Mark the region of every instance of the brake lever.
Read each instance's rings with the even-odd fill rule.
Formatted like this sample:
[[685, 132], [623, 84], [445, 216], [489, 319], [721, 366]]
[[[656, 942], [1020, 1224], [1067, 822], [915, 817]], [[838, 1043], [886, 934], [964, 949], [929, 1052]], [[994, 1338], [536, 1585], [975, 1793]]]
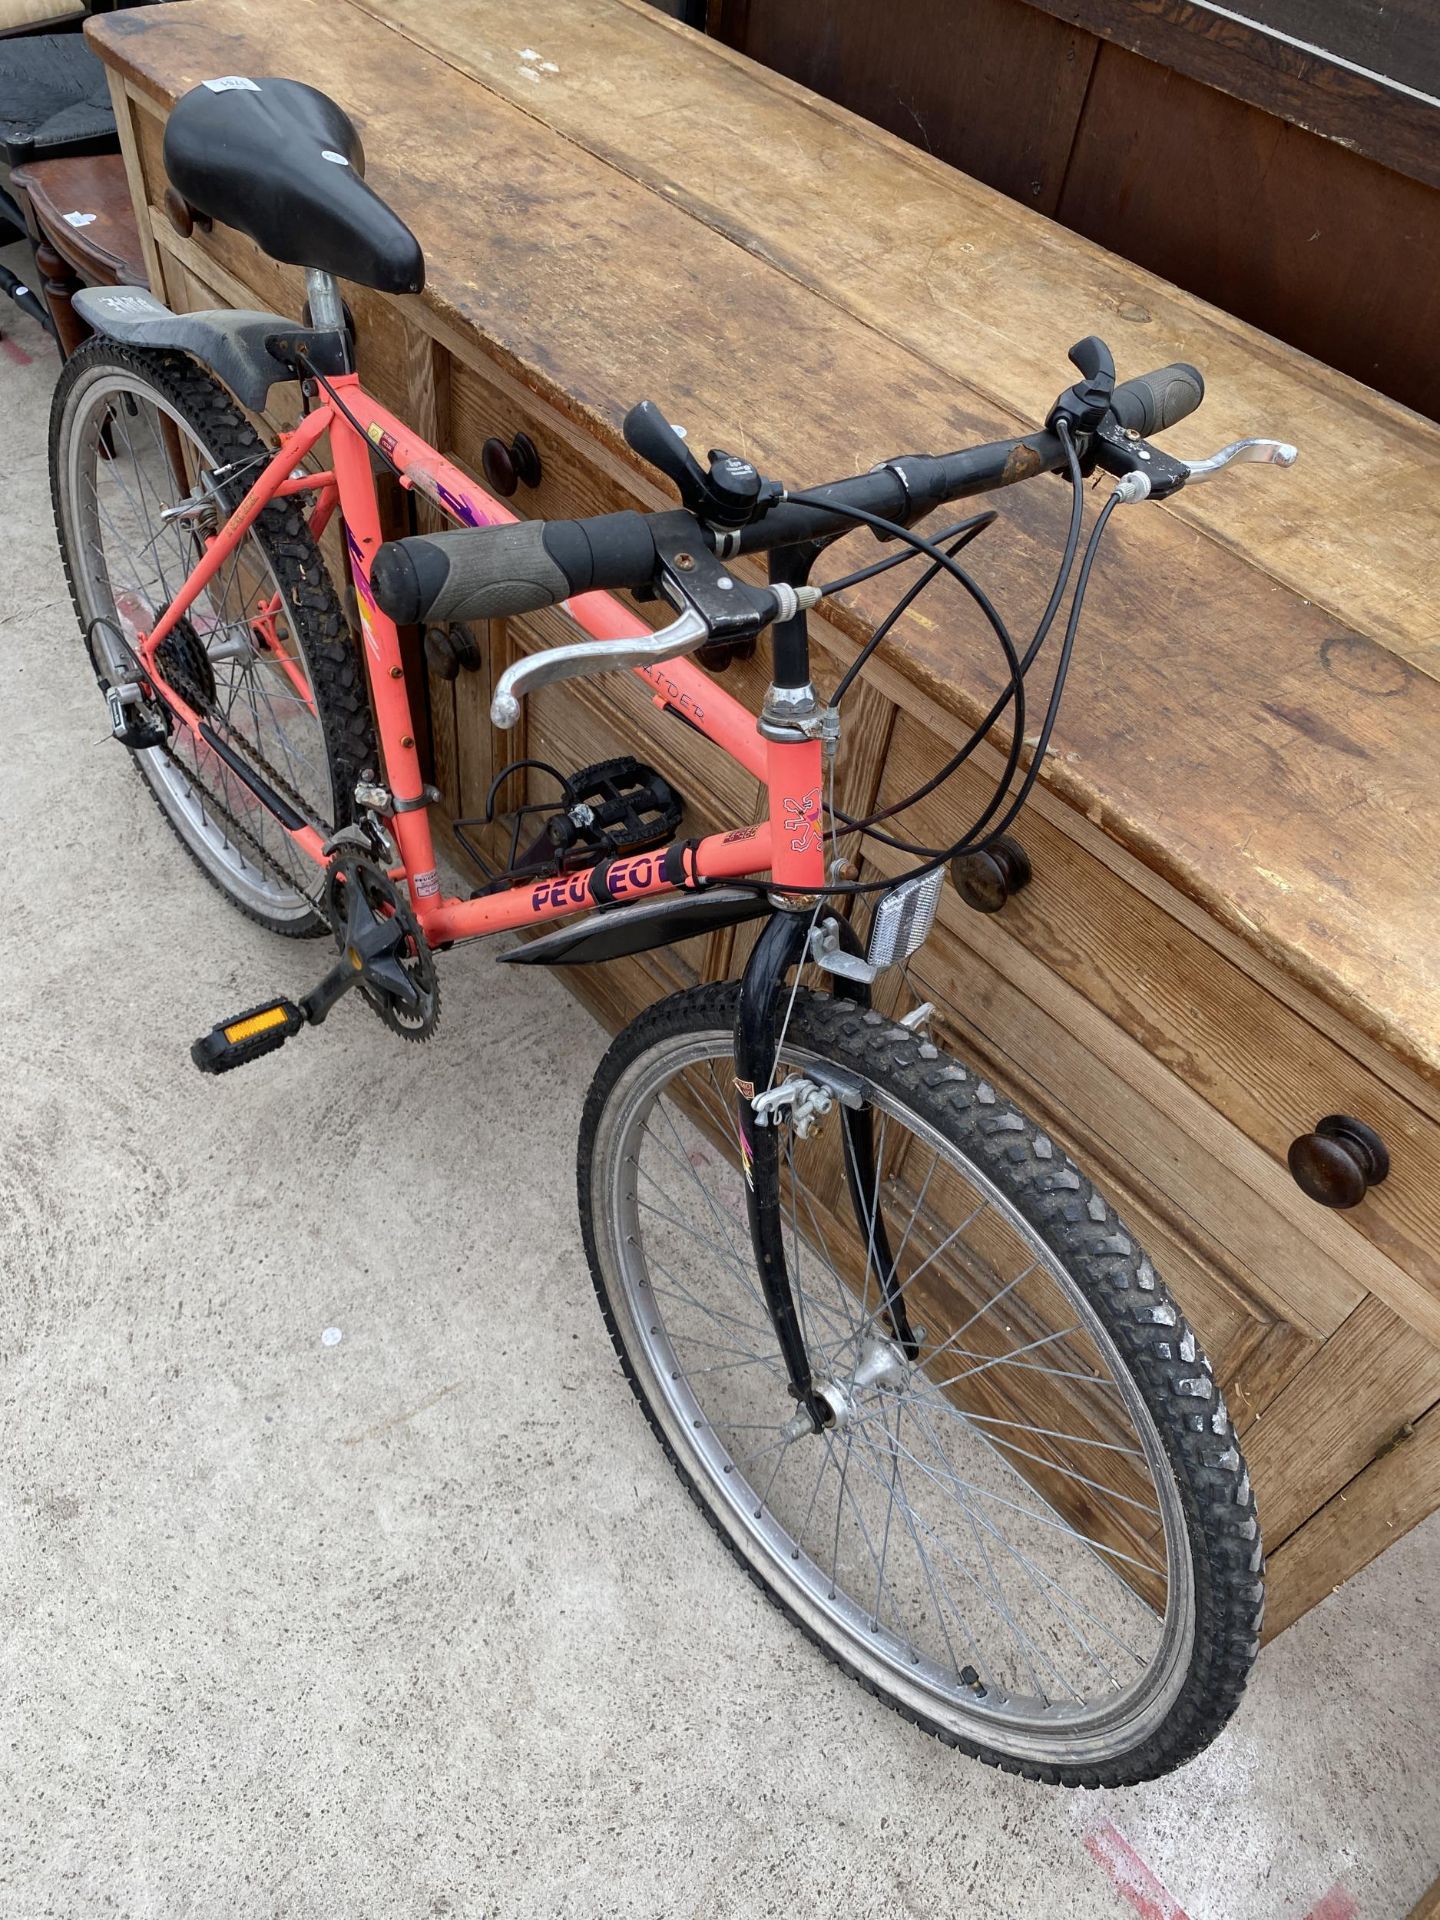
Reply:
[[1205, 460], [1180, 462], [1188, 469], [1186, 484], [1191, 485], [1207, 481], [1230, 465], [1238, 463], [1254, 463], [1273, 464], [1283, 468], [1291, 467], [1298, 458], [1298, 449], [1292, 444], [1265, 438], [1250, 437], [1230, 444]]
[[1164, 499], [1188, 485], [1208, 480], [1235, 462], [1257, 462], [1289, 467], [1298, 457], [1298, 449], [1287, 443], [1254, 437], [1234, 443], [1204, 461], [1185, 461], [1154, 445], [1111, 420], [1095, 434], [1092, 446], [1097, 464], [1119, 479], [1115, 497], [1122, 503], [1133, 503], [1149, 498]]
[[711, 638], [708, 623], [696, 608], [687, 608], [677, 619], [656, 632], [613, 640], [591, 640], [543, 650], [511, 664], [497, 682], [490, 710], [491, 723], [505, 731], [514, 727], [520, 716], [520, 702], [527, 693], [555, 681], [629, 667], [651, 664], [696, 651]]
[[[694, 653], [715, 638], [715, 624], [698, 605], [684, 604], [677, 619], [658, 631], [610, 640], [587, 640], [534, 653], [508, 666], [497, 682], [489, 713], [493, 724], [503, 730], [511, 729], [519, 720], [521, 699], [536, 688], [563, 679], [588, 676], [624, 668], [642, 667]], [[785, 583], [773, 583], [767, 588], [752, 591], [773, 598], [774, 610], [766, 618], [780, 623], [815, 604], [822, 596], [814, 587], [793, 588]]]

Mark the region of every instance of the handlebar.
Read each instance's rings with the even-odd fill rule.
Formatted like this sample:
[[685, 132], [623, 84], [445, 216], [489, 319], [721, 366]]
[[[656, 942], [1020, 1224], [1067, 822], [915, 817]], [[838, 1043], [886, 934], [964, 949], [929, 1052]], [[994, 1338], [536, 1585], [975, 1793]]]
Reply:
[[[410, 537], [381, 545], [372, 564], [370, 584], [378, 606], [399, 624], [478, 620], [534, 612], [590, 590], [650, 589], [660, 568], [655, 526], [675, 517], [626, 511], [574, 520], [533, 521]], [[942, 456], [908, 455], [891, 459], [870, 471], [805, 491], [804, 500], [781, 498], [762, 517], [731, 531], [693, 520], [694, 536], [723, 559], [837, 537], [856, 525], [849, 509], [909, 525], [943, 504], [1065, 469], [1068, 457], [1058, 433], [1043, 430]], [[1201, 405], [1204, 381], [1194, 366], [1177, 364], [1115, 385], [1109, 404], [1114, 425], [1142, 438], [1175, 424]], [[1102, 464], [1108, 464], [1097, 434], [1090, 442]]]

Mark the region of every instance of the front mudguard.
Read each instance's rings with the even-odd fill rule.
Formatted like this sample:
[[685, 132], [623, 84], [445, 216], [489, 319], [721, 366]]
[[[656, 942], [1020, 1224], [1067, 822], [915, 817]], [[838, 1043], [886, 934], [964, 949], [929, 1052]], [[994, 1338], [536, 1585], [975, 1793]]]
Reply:
[[[785, 1363], [791, 1396], [808, 1410], [818, 1430], [830, 1414], [818, 1395], [799, 1320], [784, 1247], [784, 1215], [781, 1195], [779, 1126], [763, 1123], [754, 1102], [772, 1083], [788, 994], [786, 975], [804, 962], [815, 915], [807, 908], [778, 910], [760, 935], [742, 977], [734, 1034], [737, 1110], [752, 1247], [764, 1297]], [[887, 1304], [886, 1315], [892, 1331], [912, 1359], [917, 1347], [901, 1298], [880, 1205], [870, 1109], [842, 1106], [847, 1182], [859, 1229]], [[868, 1008], [871, 999], [867, 984], [835, 975], [836, 993]], [[863, 950], [848, 922], [836, 916], [842, 944], [852, 954]]]

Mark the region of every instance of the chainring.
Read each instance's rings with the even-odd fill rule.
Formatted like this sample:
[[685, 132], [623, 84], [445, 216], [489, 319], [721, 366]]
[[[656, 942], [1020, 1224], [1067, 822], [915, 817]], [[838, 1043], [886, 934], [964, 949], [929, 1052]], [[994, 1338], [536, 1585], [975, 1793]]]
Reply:
[[417, 1044], [428, 1039], [438, 1025], [440, 1006], [439, 984], [432, 953], [403, 894], [375, 862], [348, 852], [333, 859], [327, 869], [324, 904], [336, 942], [342, 952], [346, 951], [350, 916], [350, 887], [358, 887], [367, 906], [378, 919], [395, 921], [403, 937], [392, 957], [417, 995], [413, 1004], [364, 968], [357, 988], [384, 1024], [401, 1038]]

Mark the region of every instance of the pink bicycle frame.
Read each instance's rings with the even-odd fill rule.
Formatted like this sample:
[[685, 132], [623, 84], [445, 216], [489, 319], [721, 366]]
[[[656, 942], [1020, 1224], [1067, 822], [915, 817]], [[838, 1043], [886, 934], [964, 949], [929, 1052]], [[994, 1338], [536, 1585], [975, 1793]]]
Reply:
[[[355, 373], [332, 377], [334, 397], [307, 414], [297, 428], [281, 435], [280, 448], [208, 547], [159, 622], [136, 642], [142, 662], [175, 714], [200, 739], [206, 723], [170, 685], [156, 665], [156, 649], [225, 562], [263, 509], [275, 498], [314, 492], [311, 531], [318, 534], [339, 505], [362, 630], [366, 665], [387, 784], [398, 806], [390, 823], [416, 917], [432, 947], [575, 914], [606, 900], [627, 900], [675, 891], [698, 880], [720, 881], [769, 872], [776, 885], [817, 892], [825, 883], [821, 744], [772, 742], [759, 734], [756, 717], [686, 658], [633, 668], [650, 687], [656, 706], [680, 714], [766, 785], [769, 819], [703, 838], [695, 846], [643, 853], [472, 900], [442, 894], [397, 628], [374, 602], [369, 569], [382, 540], [371, 462], [371, 443], [395, 465], [407, 485], [465, 526], [513, 523], [511, 513], [365, 393]], [[564, 603], [570, 616], [589, 636], [606, 640], [635, 637], [649, 631], [612, 595], [591, 591]], [[322, 835], [272, 808], [279, 823], [308, 858], [324, 862]], [[301, 463], [327, 434], [332, 467], [320, 472], [301, 471]], [[603, 870], [603, 885], [592, 887], [592, 876]]]

